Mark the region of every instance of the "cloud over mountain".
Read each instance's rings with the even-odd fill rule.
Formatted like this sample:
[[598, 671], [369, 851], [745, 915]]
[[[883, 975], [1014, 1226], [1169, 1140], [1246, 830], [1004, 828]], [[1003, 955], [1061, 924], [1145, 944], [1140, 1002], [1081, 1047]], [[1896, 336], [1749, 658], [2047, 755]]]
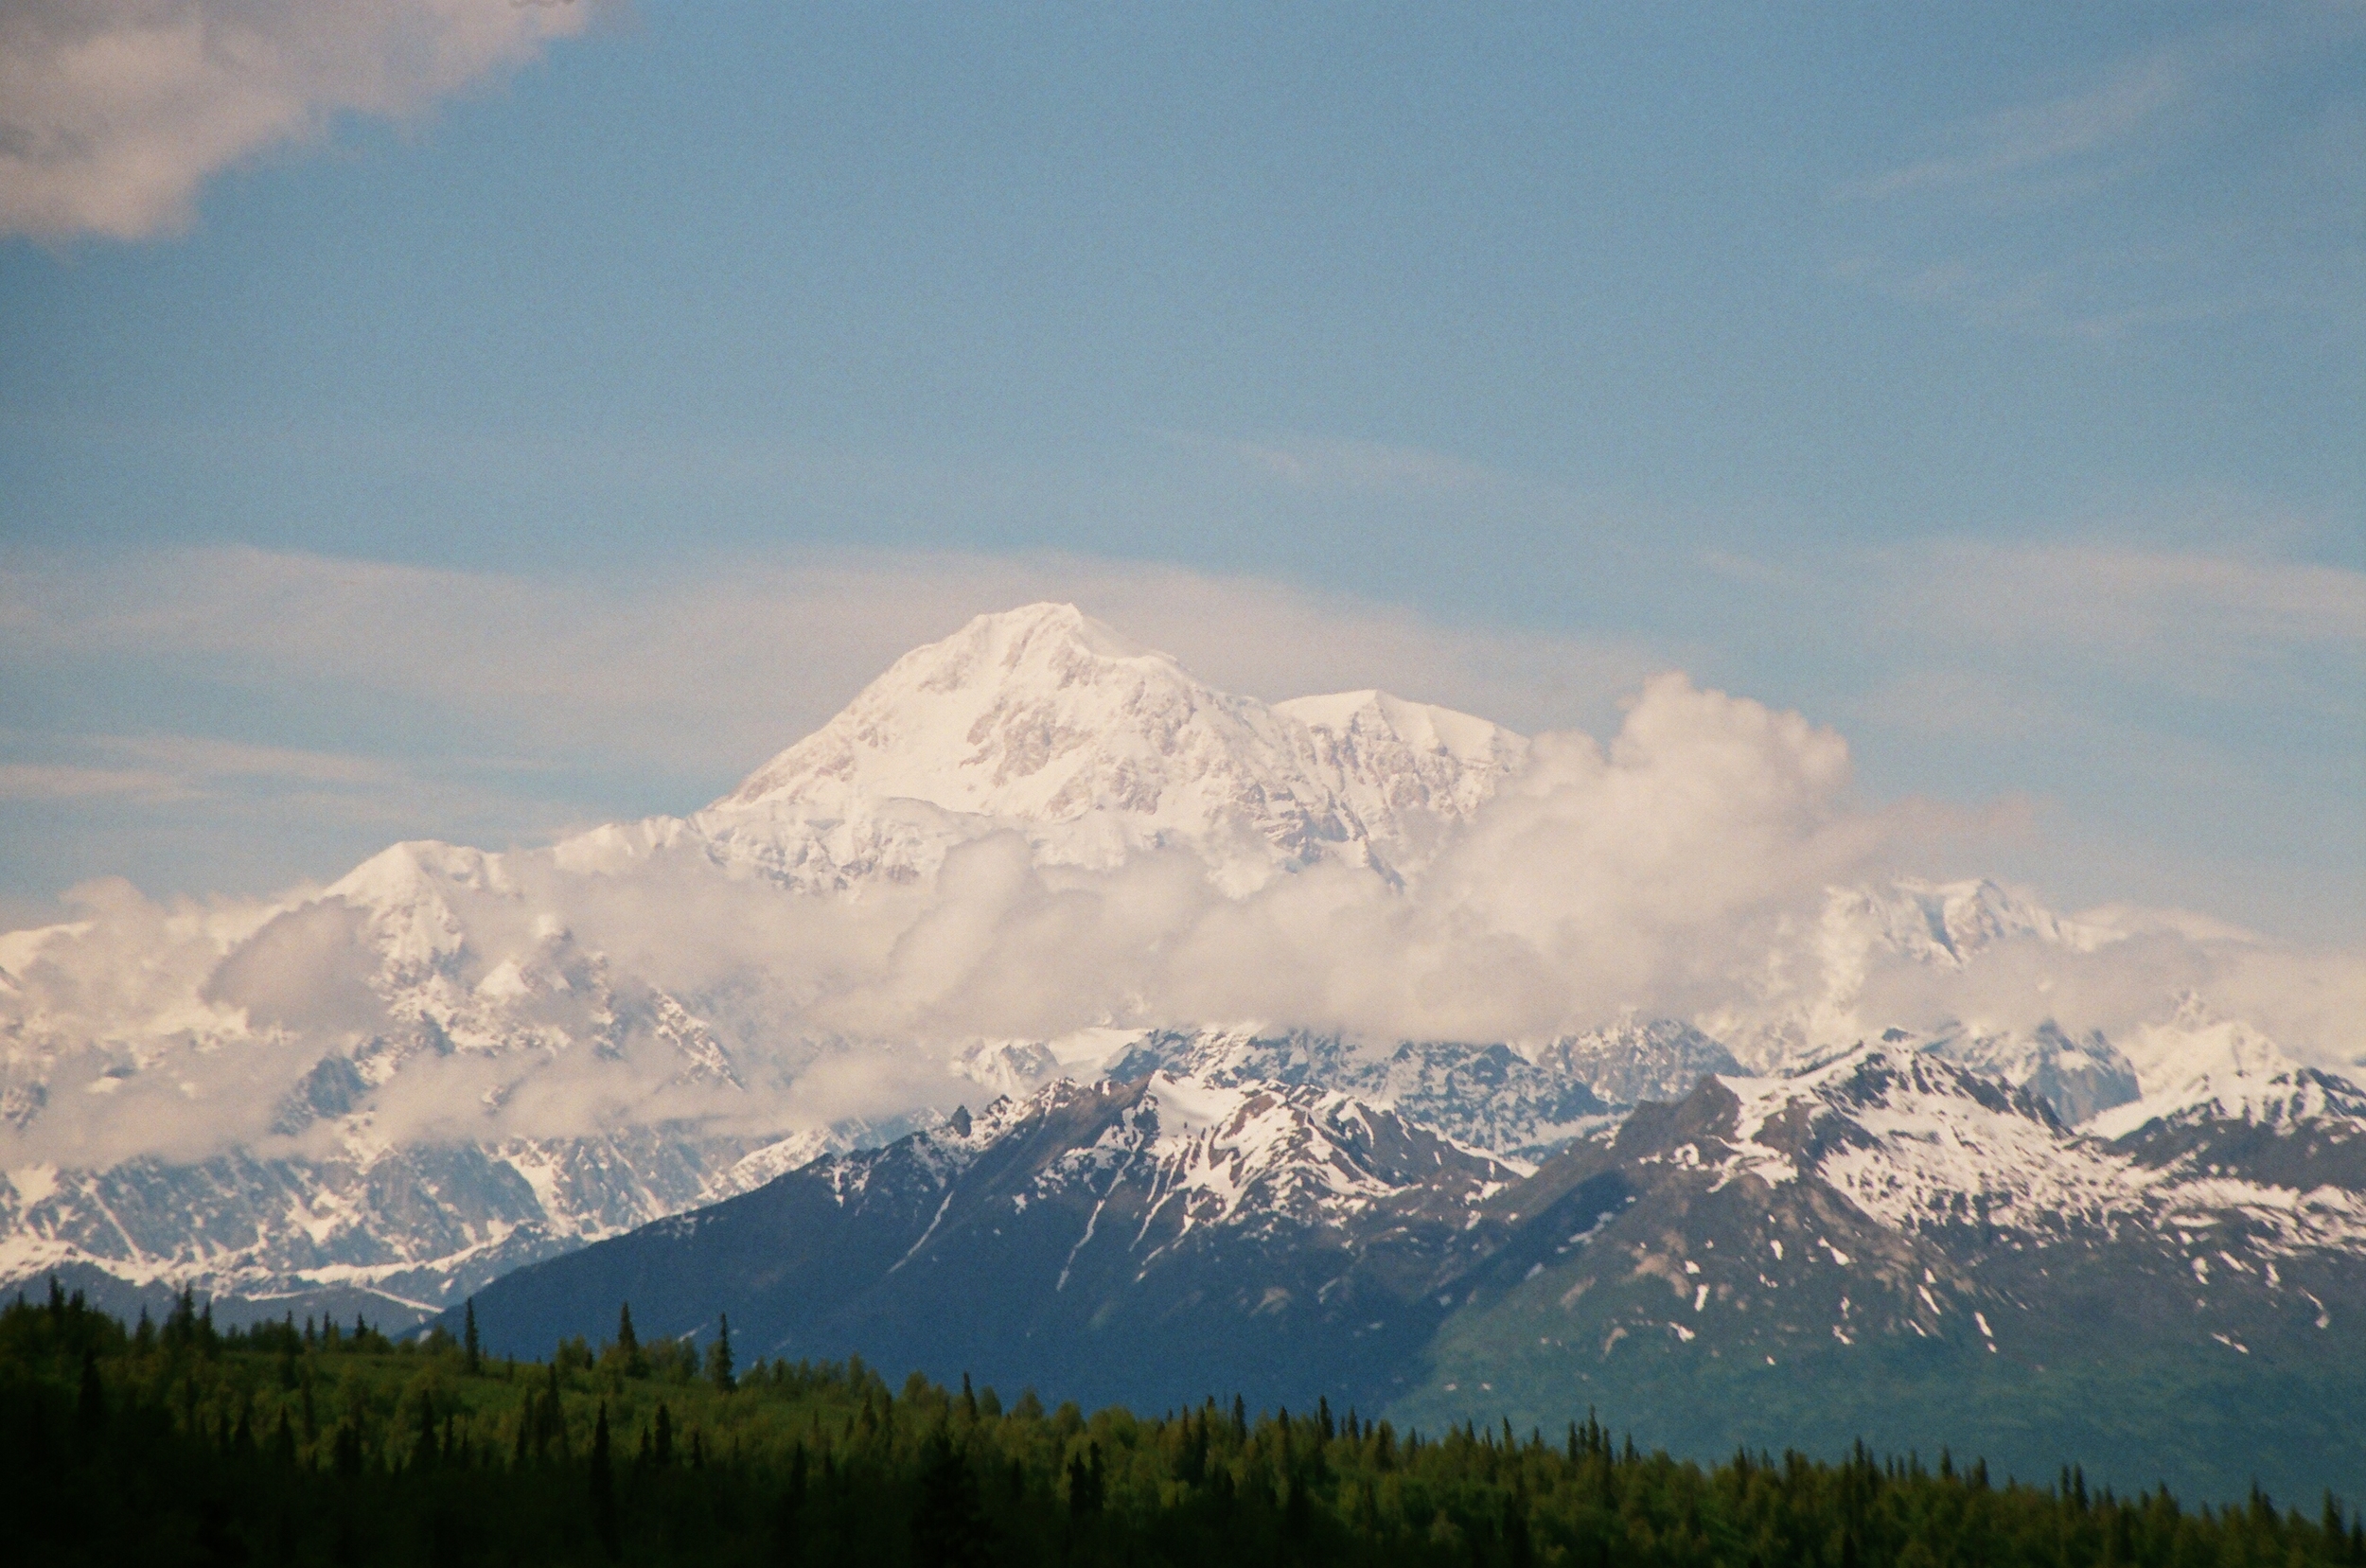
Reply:
[[946, 1069], [980, 1040], [1056, 1041], [1081, 1031], [1255, 1021], [1368, 1038], [1541, 1042], [1634, 1014], [1694, 1019], [1759, 1064], [1899, 1024], [1918, 1031], [2132, 1029], [2189, 994], [2235, 1008], [2305, 1055], [2345, 1055], [2356, 965], [2134, 918], [2067, 922], [2000, 890], [1913, 891], [1916, 808], [1872, 808], [1852, 796], [1845, 741], [1802, 718], [1664, 675], [1643, 684], [1607, 744], [1573, 731], [1526, 739], [1477, 718], [1366, 692], [1271, 705], [1226, 694], [1065, 606], [991, 615], [900, 661], [837, 718], [700, 813], [602, 827], [544, 850], [489, 854], [430, 843], [396, 846], [329, 888], [266, 902], [158, 907], [119, 884], [85, 890], [76, 922], [0, 939], [10, 1055], [10, 1157], [83, 1164], [330, 1136], [283, 1105], [321, 1061], [349, 1062], [368, 1091], [371, 1140], [550, 1136], [672, 1119], [764, 1132], [950, 1102], [963, 1092]]

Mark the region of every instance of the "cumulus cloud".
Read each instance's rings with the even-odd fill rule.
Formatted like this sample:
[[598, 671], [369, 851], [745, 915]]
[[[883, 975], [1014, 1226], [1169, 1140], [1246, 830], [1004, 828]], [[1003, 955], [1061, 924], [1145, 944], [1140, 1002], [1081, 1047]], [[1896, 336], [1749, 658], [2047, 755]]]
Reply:
[[588, 4], [524, 4], [502, 0], [18, 0], [0, 11], [0, 232], [56, 238], [88, 234], [131, 240], [187, 227], [203, 182], [275, 145], [319, 139], [339, 114], [405, 115], [490, 73], [530, 61], [553, 39], [586, 26]]
[[[377, 1135], [580, 1131], [615, 1120], [691, 1116], [748, 1123], [894, 1111], [947, 1096], [946, 1054], [978, 1038], [1051, 1039], [1092, 1025], [1174, 1026], [1245, 1019], [1394, 1037], [1542, 1038], [1637, 1008], [1682, 1011], [1732, 987], [1780, 926], [1810, 916], [1826, 882], [1865, 871], [1896, 824], [1850, 802], [1846, 746], [1832, 732], [1669, 676], [1645, 684], [1608, 746], [1577, 731], [1545, 736], [1531, 764], [1407, 892], [1362, 867], [1330, 863], [1228, 896], [1192, 849], [1155, 849], [1104, 872], [1041, 863], [1020, 834], [995, 832], [956, 846], [927, 881], [817, 897], [726, 872], [694, 850], [587, 874], [546, 854], [392, 861], [358, 904], [302, 895], [274, 907], [158, 907], [115, 883], [84, 890], [76, 930], [0, 942], [18, 1037], [63, 1052], [50, 1106], [24, 1135], [53, 1158], [257, 1137], [273, 1107], [324, 1052], [397, 1066], [376, 1100]], [[736, 1084], [698, 1072], [659, 995], [683, 1001], [731, 1051]]]

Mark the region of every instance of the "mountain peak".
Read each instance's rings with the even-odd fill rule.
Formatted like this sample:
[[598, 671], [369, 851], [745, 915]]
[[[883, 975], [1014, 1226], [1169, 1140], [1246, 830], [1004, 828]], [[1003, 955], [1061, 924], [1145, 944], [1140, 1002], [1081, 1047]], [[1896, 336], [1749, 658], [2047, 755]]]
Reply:
[[821, 730], [779, 754], [713, 808], [723, 812], [766, 806], [837, 817], [885, 800], [918, 801], [956, 813], [1064, 822], [1107, 808], [1160, 817], [1179, 774], [1203, 775], [1223, 765], [1281, 766], [1288, 737], [1263, 705], [1220, 694], [1193, 678], [1174, 658], [1138, 645], [1068, 604], [1042, 603], [975, 618], [953, 635], [908, 653]]
[[957, 638], [998, 640], [1016, 649], [1046, 640], [1078, 647], [1096, 657], [1114, 659], [1155, 658], [1170, 661], [1167, 657], [1134, 642], [1068, 602], [1041, 601], [1004, 611], [984, 613], [973, 618]]
[[1219, 884], [1242, 891], [1279, 871], [1332, 857], [1376, 866], [1391, 876], [1431, 853], [1446, 821], [1467, 818], [1526, 753], [1524, 740], [1481, 719], [1369, 691], [1276, 706], [1214, 690], [1168, 655], [1135, 643], [1069, 604], [1041, 603], [975, 618], [951, 636], [908, 653], [821, 730], [779, 754], [693, 822], [729, 858], [749, 860], [795, 881], [830, 885], [878, 871], [900, 877], [926, 873], [948, 843], [1003, 827], [1023, 830], [1044, 861], [1105, 868], [1139, 849], [1189, 845], [1206, 856]]

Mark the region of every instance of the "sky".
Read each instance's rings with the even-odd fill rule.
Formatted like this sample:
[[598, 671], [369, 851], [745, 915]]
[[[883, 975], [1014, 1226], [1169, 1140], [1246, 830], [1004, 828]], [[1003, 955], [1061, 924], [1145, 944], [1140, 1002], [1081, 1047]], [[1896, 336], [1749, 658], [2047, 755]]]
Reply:
[[2301, 943], [2366, 943], [2366, 13], [2354, 5], [1274, 8], [601, 6], [481, 0], [26, 0], [0, 19], [0, 925], [54, 918], [66, 889], [122, 875], [151, 895], [256, 892], [331, 876], [397, 837], [531, 844], [593, 820], [694, 808], [826, 717], [897, 654], [986, 609], [1066, 597], [1227, 687], [1267, 697], [1375, 684], [1536, 730], [1610, 730], [1648, 676], [1669, 668], [1837, 730], [1868, 802], [1928, 798], [1961, 823], [1923, 869], [2012, 876], [2066, 908], [2118, 899], [2193, 909]]

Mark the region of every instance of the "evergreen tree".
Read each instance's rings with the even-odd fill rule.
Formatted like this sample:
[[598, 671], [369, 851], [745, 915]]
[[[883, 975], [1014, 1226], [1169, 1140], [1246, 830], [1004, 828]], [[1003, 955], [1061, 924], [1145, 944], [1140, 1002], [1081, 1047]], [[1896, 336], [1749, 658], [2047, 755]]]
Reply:
[[[926, 1568], [960, 1568], [987, 1561], [989, 1551], [987, 1524], [980, 1503], [976, 1475], [946, 1433], [940, 1431], [930, 1439], [926, 1451], [919, 1506], [913, 1517], [912, 1531], [915, 1559]], [[792, 1465], [792, 1493], [802, 1492], [803, 1453], [800, 1449]]]
[[1072, 1454], [1068, 1462], [1068, 1474], [1070, 1510], [1072, 1517], [1085, 1518], [1100, 1514], [1104, 1501], [1104, 1477], [1103, 1461], [1098, 1442], [1087, 1445], [1088, 1453]]
[[803, 1521], [805, 1508], [807, 1486], [807, 1454], [803, 1444], [801, 1440], [793, 1446], [788, 1467], [787, 1482], [774, 1511], [774, 1560], [784, 1568], [796, 1568], [803, 1560]]
[[363, 1459], [361, 1435], [354, 1423], [349, 1420], [340, 1426], [334, 1440], [332, 1461], [335, 1473], [341, 1477], [353, 1478], [361, 1476], [363, 1466]]
[[478, 1326], [473, 1308], [473, 1295], [465, 1303], [463, 1346], [468, 1370], [473, 1376], [482, 1370], [482, 1350]]
[[706, 1356], [706, 1374], [716, 1388], [725, 1393], [733, 1392], [736, 1386], [733, 1366], [728, 1318], [728, 1313], [720, 1315], [717, 1337], [709, 1345]]
[[647, 1377], [650, 1371], [650, 1363], [639, 1340], [631, 1319], [629, 1306], [627, 1302], [622, 1306], [616, 1338], [603, 1357], [603, 1362], [623, 1376], [632, 1378]]
[[[2248, 1505], [2185, 1510], [2163, 1489], [2128, 1500], [2069, 1465], [2056, 1486], [2022, 1484], [1945, 1453], [1933, 1470], [1860, 1446], [1840, 1463], [1741, 1452], [1715, 1469], [1615, 1443], [1593, 1413], [1555, 1445], [1459, 1423], [1440, 1439], [1407, 1438], [1350, 1410], [1320, 1447], [1327, 1403], [1288, 1422], [1214, 1401], [1162, 1418], [1046, 1412], [1032, 1393], [1004, 1418], [986, 1389], [909, 1383], [892, 1399], [867, 1367], [768, 1364], [733, 1397], [687, 1371], [648, 1404], [629, 1485], [612, 1446], [632, 1411], [575, 1356], [507, 1389], [450, 1382], [434, 1352], [370, 1331], [336, 1366], [320, 1442], [297, 1443], [295, 1420], [318, 1372], [306, 1356], [294, 1390], [274, 1385], [293, 1323], [229, 1330], [206, 1352], [194, 1301], [172, 1330], [187, 1339], [168, 1355], [141, 1356], [130, 1334], [62, 1289], [0, 1313], [0, 1562], [632, 1561], [639, 1565], [1018, 1562], [1337, 1565], [1705, 1563], [2013, 1568], [2200, 1568], [2219, 1564], [2366, 1568], [2366, 1519], [2334, 1496], [2304, 1514], [2254, 1491]], [[515, 1467], [480, 1464], [478, 1431], [515, 1446]], [[584, 1419], [590, 1474], [564, 1455], [570, 1421]], [[698, 1465], [706, 1426], [719, 1433], [715, 1465]], [[76, 1417], [92, 1387], [103, 1427]], [[658, 1474], [679, 1438], [689, 1463]], [[530, 1466], [556, 1438], [558, 1463]]]
[[105, 1427], [107, 1412], [105, 1397], [95, 1350], [85, 1349], [82, 1361], [77, 1404], [77, 1428], [85, 1435], [94, 1437]]
[[593, 1526], [603, 1551], [611, 1558], [618, 1556], [620, 1547], [610, 1452], [610, 1436], [607, 1406], [604, 1401], [599, 1403], [592, 1448], [590, 1486]]

